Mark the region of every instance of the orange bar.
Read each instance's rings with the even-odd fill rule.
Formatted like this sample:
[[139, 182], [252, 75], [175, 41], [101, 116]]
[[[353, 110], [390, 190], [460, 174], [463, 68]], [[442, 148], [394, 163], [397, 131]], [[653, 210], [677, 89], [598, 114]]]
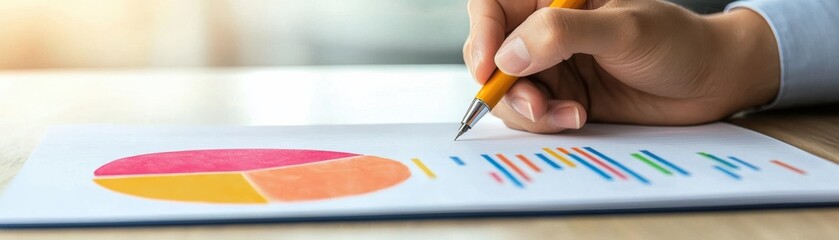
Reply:
[[507, 165], [517, 173], [525, 180], [529, 182], [531, 182], [531, 179], [519, 168], [503, 155], [501, 154], [496, 154], [496, 156], [500, 159]]
[[533, 170], [536, 172], [541, 172], [541, 169], [524, 156], [519, 154], [515, 156], [521, 160]]
[[[597, 164], [606, 169], [615, 175], [621, 178], [621, 179], [628, 180], [628, 178], [624, 175], [616, 170], [610, 166], [604, 163], [598, 159], [592, 156], [586, 152], [581, 150], [581, 149], [574, 147], [573, 150], [577, 152], [596, 163]], [[559, 148], [561, 152], [562, 151], [568, 155], [567, 151], [563, 151], [564, 149]]]
[[794, 167], [779, 160], [771, 160], [770, 162], [790, 170], [794, 172], [798, 173], [802, 175], [806, 175], [806, 172], [798, 168]]

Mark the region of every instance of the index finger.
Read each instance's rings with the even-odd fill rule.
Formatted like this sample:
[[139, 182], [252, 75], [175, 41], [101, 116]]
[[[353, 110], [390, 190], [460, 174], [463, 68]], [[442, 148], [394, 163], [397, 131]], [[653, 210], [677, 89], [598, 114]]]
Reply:
[[470, 0], [467, 7], [470, 21], [470, 34], [464, 45], [463, 52], [464, 61], [475, 79], [481, 84], [484, 84], [495, 68], [494, 57], [498, 49], [503, 42], [507, 34], [511, 32], [531, 14], [539, 8], [550, 5], [551, 0]]

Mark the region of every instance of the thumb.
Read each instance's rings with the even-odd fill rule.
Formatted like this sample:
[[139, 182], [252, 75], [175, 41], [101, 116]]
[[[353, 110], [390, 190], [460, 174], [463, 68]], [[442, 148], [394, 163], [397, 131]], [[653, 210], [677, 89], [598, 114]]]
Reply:
[[530, 16], [509, 35], [495, 56], [495, 61], [498, 68], [505, 73], [516, 76], [526, 76], [542, 71], [559, 63], [577, 53], [582, 53], [596, 55], [615, 49], [614, 45], [625, 39], [619, 35], [619, 29], [622, 24], [618, 17], [612, 16], [615, 11], [595, 10], [582, 10], [558, 8], [542, 8]]

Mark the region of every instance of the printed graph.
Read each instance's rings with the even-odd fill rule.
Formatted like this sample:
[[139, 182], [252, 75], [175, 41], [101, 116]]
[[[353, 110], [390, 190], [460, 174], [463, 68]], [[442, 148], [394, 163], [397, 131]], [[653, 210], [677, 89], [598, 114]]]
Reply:
[[295, 202], [334, 199], [370, 193], [396, 186], [414, 176], [420, 180], [444, 181], [451, 178], [433, 169], [442, 166], [467, 170], [481, 164], [487, 171], [485, 177], [496, 184], [509, 185], [522, 189], [537, 182], [538, 176], [569, 173], [579, 171], [608, 183], [625, 182], [648, 186], [654, 185], [659, 177], [688, 178], [695, 177], [696, 166], [706, 166], [714, 176], [740, 182], [751, 172], [758, 173], [766, 168], [775, 168], [799, 176], [807, 175], [806, 170], [777, 159], [749, 159], [712, 152], [696, 152], [689, 161], [700, 161], [700, 164], [689, 164], [693, 169], [682, 166], [687, 156], [665, 156], [643, 149], [620, 155], [610, 155], [593, 147], [546, 147], [527, 153], [489, 153], [472, 156], [463, 155], [437, 159], [431, 164], [419, 158], [412, 158], [402, 161], [367, 155], [319, 150], [279, 149], [231, 149], [197, 150], [145, 154], [119, 159], [102, 166], [94, 172], [96, 184], [112, 191], [143, 198], [188, 202], [253, 204], [264, 204], [274, 202]]

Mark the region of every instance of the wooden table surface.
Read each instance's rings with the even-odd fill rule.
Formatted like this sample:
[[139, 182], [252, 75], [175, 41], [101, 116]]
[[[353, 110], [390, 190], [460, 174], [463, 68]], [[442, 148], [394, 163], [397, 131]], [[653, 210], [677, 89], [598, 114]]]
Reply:
[[[374, 66], [257, 68], [193, 70], [188, 69], [87, 71], [83, 70], [0, 72], [0, 193], [16, 174], [49, 125], [60, 124], [253, 125], [289, 125], [424, 122], [457, 122], [476, 87], [462, 66], [436, 66]], [[581, 239], [839, 239], [839, 207], [795, 209], [571, 216], [343, 222], [313, 223], [111, 228], [0, 230], [0, 239], [35, 239], [50, 238], [73, 239], [155, 239], [168, 238], [191, 239], [342, 239], [351, 238], [404, 239], [520, 239], [569, 237]], [[755, 114], [728, 120], [735, 124], [758, 131], [835, 162], [839, 162], [839, 107], [835, 105]]]

